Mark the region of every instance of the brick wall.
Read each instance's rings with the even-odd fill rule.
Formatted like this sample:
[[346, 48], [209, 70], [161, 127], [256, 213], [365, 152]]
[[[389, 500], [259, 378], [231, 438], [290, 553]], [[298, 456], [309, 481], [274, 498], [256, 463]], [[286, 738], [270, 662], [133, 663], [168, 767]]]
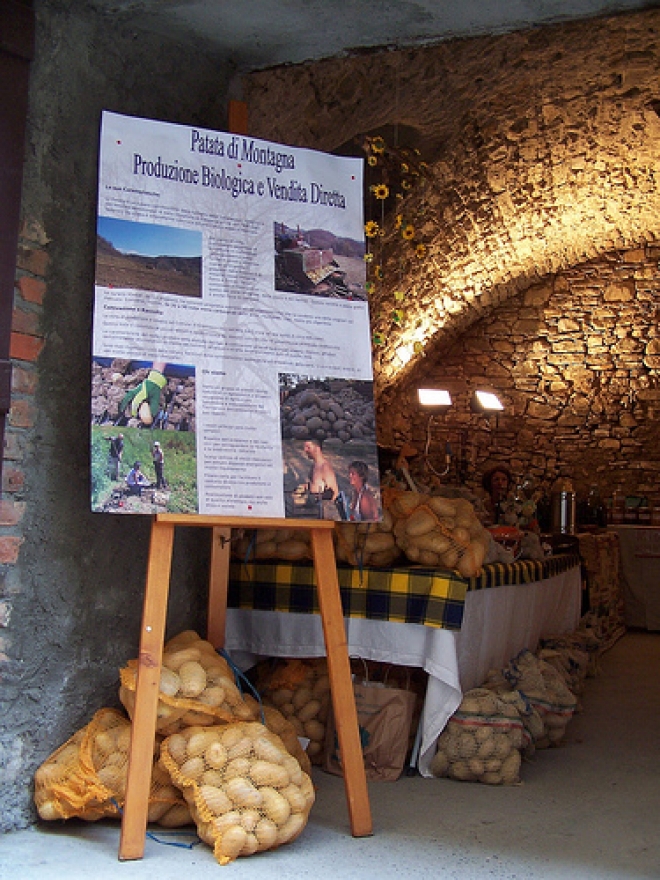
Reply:
[[[0, 629], [7, 629], [10, 624], [15, 596], [20, 592], [17, 566], [21, 546], [24, 542], [23, 519], [26, 508], [26, 484], [25, 457], [36, 415], [35, 395], [38, 383], [37, 360], [45, 342], [39, 328], [41, 309], [46, 288], [44, 277], [48, 266], [47, 242], [42, 227], [24, 224], [20, 234], [18, 252], [10, 351], [12, 362], [12, 398], [6, 426], [3, 473], [2, 498], [0, 502]], [[0, 663], [6, 646], [4, 638], [0, 635]]]

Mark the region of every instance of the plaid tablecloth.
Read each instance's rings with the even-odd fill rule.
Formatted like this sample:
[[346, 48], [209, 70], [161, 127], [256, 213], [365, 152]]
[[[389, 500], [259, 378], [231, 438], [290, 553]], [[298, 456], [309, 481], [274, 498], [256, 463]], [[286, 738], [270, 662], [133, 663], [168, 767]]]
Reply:
[[549, 557], [543, 560], [522, 560], [512, 563], [491, 563], [484, 566], [480, 576], [469, 579], [469, 590], [476, 590], [513, 584], [532, 583], [547, 579], [581, 564], [581, 556], [577, 553], [566, 553]]
[[[552, 576], [580, 564], [579, 556], [568, 554], [537, 562], [526, 560], [508, 564], [496, 563], [484, 566], [483, 573], [478, 577], [467, 580], [452, 572], [410, 567], [383, 569], [365, 567], [361, 569], [341, 564], [336, 566], [344, 615], [348, 617], [418, 624], [452, 630], [460, 630], [467, 591], [513, 584], [533, 583]], [[234, 560], [230, 567], [228, 605], [235, 608], [302, 613], [319, 613], [314, 568], [311, 562], [276, 562], [242, 563]]]

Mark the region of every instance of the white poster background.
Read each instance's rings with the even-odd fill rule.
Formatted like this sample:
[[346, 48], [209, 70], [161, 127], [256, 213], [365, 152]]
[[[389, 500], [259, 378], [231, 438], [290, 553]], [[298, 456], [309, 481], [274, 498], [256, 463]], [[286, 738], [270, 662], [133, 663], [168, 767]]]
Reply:
[[201, 298], [117, 287], [95, 287], [93, 355], [97, 358], [117, 358], [191, 365], [195, 369], [198, 512], [208, 514], [284, 517], [278, 375], [282, 373], [370, 381], [373, 373], [367, 301], [284, 292], [275, 289], [274, 224], [302, 230], [319, 229], [364, 244], [362, 161], [279, 145], [243, 136], [103, 112], [101, 131], [98, 216], [201, 233], [202, 275]]

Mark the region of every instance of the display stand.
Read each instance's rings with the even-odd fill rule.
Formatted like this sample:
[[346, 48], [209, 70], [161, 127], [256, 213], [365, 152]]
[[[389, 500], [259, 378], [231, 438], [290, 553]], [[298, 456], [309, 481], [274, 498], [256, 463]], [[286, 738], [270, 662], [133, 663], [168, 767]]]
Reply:
[[[160, 514], [155, 516], [152, 526], [140, 638], [138, 667], [125, 803], [122, 821], [119, 860], [142, 859], [144, 852], [161, 668], [175, 526], [210, 527], [213, 533], [209, 587], [208, 638], [217, 649], [224, 645], [230, 549], [229, 540], [232, 528], [292, 528], [292, 520], [244, 517], [240, 518], [196, 515]], [[332, 701], [341, 753], [343, 757], [345, 786], [352, 836], [361, 837], [372, 834], [372, 822], [356, 712], [333, 542], [334, 522], [319, 520], [295, 520], [295, 528], [308, 530], [310, 534], [328, 666]]]

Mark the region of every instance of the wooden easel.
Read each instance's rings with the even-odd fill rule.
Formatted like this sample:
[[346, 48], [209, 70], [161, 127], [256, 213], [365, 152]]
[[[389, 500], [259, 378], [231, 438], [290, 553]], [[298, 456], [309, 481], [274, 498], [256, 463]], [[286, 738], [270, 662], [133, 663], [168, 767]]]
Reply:
[[[144, 852], [160, 678], [175, 526], [211, 527], [213, 533], [211, 559], [207, 639], [219, 649], [224, 643], [230, 552], [231, 528], [291, 528], [293, 520], [192, 515], [160, 514], [153, 520], [141, 628], [135, 701], [129, 757], [126, 795], [122, 823], [119, 853], [119, 860], [142, 859]], [[361, 837], [372, 834], [372, 823], [365, 772], [362, 757], [333, 543], [334, 524], [330, 521], [295, 520], [295, 528], [310, 530], [319, 603], [324, 635], [333, 706], [340, 749], [343, 758], [345, 786], [352, 836]]]

